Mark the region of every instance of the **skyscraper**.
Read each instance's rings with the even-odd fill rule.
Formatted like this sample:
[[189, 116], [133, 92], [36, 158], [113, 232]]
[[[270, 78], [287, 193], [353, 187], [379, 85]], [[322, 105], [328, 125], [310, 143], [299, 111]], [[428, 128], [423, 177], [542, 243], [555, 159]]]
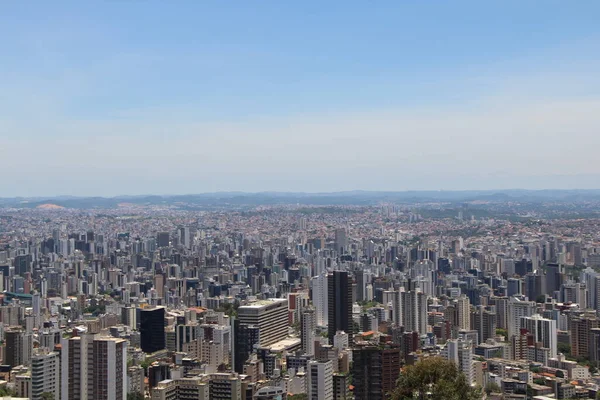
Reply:
[[507, 317], [508, 321], [507, 332], [509, 340], [513, 336], [519, 334], [521, 321], [520, 321], [521, 317], [528, 317], [533, 315], [535, 311], [536, 303], [533, 301], [525, 301], [516, 297], [514, 297], [509, 300], [508, 305], [508, 315]]
[[301, 316], [301, 331], [302, 349], [304, 354], [309, 355], [314, 355], [314, 344], [315, 336], [316, 322], [315, 311], [311, 309], [303, 312]]
[[14, 367], [21, 365], [29, 365], [31, 361], [33, 346], [32, 334], [27, 333], [23, 328], [12, 327], [4, 332], [6, 344], [4, 360], [4, 364]]
[[162, 307], [153, 307], [155, 308], [141, 309], [139, 318], [140, 324], [140, 333], [141, 349], [146, 353], [153, 353], [166, 348], [166, 340], [164, 327], [165, 325], [165, 309]]
[[326, 326], [328, 322], [328, 288], [327, 284], [328, 282], [327, 275], [323, 273], [311, 279], [312, 285], [312, 301], [315, 308], [316, 316], [316, 324], [319, 326]]
[[32, 357], [31, 381], [32, 385], [31, 398], [33, 400], [42, 400], [41, 393], [50, 393], [54, 395], [54, 399], [61, 399], [60, 388], [60, 357], [59, 353], [53, 352], [40, 352]]
[[555, 320], [546, 319], [539, 315], [536, 314], [530, 317], [521, 317], [520, 322], [521, 328], [526, 330], [532, 334], [536, 343], [542, 343], [543, 347], [550, 349], [550, 357], [555, 358], [557, 355], [557, 329]]
[[333, 373], [332, 360], [326, 361], [310, 361], [308, 364], [308, 377], [307, 388], [308, 400], [333, 400]]
[[473, 354], [473, 349], [472, 342], [468, 340], [464, 340], [459, 338], [460, 339], [454, 339], [448, 340], [443, 350], [442, 355], [449, 360], [454, 362], [460, 371], [465, 374], [467, 380], [470, 385], [474, 383]]
[[458, 327], [460, 329], [469, 330], [471, 329], [470, 322], [470, 303], [469, 298], [462, 294], [457, 300], [457, 305]]
[[125, 400], [127, 396], [127, 381], [126, 376], [127, 354], [127, 340], [108, 337], [99, 337], [89, 334], [61, 340], [61, 398], [68, 400]]
[[347, 244], [346, 232], [345, 228], [339, 228], [335, 230], [335, 241], [336, 251], [341, 254], [344, 254], [346, 250]]
[[353, 356], [352, 373], [354, 389], [354, 395], [356, 400], [381, 400], [389, 398], [389, 394], [394, 390], [398, 378], [400, 374], [400, 348], [387, 346], [383, 347], [366, 343], [356, 346], [353, 350]]
[[352, 283], [347, 271], [335, 271], [327, 277], [328, 295], [328, 336], [331, 344], [337, 331], [343, 331], [349, 333], [353, 333], [352, 306]]

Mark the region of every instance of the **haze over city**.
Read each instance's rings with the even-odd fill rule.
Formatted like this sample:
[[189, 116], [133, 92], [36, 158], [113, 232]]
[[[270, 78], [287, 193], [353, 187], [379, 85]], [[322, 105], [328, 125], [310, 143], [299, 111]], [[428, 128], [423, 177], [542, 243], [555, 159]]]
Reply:
[[94, 3], [40, 2], [33, 7], [21, 2], [4, 2], [0, 7], [0, 44], [3, 56], [0, 65], [0, 168], [5, 172], [0, 196], [175, 194], [229, 191], [447, 190], [527, 188], [598, 188], [600, 171], [595, 155], [600, 144], [600, 39], [597, 2], [459, 2], [432, 4], [397, 2], [259, 2], [224, 5], [212, 2], [180, 2], [175, 6], [159, 1]]

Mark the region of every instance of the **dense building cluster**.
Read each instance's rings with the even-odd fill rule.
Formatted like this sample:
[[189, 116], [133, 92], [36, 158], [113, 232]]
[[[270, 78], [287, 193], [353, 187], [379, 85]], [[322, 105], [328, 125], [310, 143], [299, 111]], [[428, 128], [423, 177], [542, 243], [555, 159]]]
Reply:
[[522, 216], [515, 218], [475, 217], [464, 207], [453, 217], [431, 218], [412, 207], [395, 205], [318, 207], [289, 205], [194, 211], [171, 206], [121, 204], [117, 209], [0, 208], [0, 380], [0, 389], [17, 397], [36, 399], [200, 399], [231, 400], [303, 398], [324, 400], [389, 398], [404, 367], [430, 356], [452, 360], [471, 385], [483, 388], [488, 398], [543, 399], [596, 398], [600, 377], [596, 373], [600, 360], [600, 221]]

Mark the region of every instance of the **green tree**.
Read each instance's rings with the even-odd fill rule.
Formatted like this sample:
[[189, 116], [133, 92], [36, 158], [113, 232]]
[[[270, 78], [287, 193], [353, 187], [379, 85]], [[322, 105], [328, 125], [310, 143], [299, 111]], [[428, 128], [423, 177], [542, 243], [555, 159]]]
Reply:
[[40, 398], [43, 400], [55, 400], [54, 394], [49, 392], [43, 392], [42, 394], [41, 392]]
[[494, 382], [490, 382], [485, 388], [485, 391], [488, 396], [491, 393], [501, 393], [501, 389], [499, 385], [498, 384]]
[[458, 370], [457, 366], [451, 361], [438, 357], [427, 357], [413, 365], [407, 366], [401, 374], [398, 380], [396, 389], [391, 397], [394, 400], [428, 399], [429, 400], [478, 400], [482, 398], [482, 393], [481, 389], [471, 387], [467, 381], [466, 376]]
[[290, 396], [288, 396], [288, 400], [306, 400], [308, 399], [308, 395], [305, 393], [300, 393], [302, 394], [297, 394]]

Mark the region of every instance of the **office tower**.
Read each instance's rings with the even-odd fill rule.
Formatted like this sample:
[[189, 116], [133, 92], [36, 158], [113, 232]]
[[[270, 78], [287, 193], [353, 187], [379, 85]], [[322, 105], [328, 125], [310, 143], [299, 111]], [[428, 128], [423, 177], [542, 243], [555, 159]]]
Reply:
[[530, 301], [536, 301], [537, 298], [543, 295], [547, 294], [546, 287], [547, 280], [546, 280], [544, 275], [539, 271], [535, 273], [528, 273], [525, 277], [525, 293]]
[[[558, 291], [563, 281], [562, 267], [559, 264], [551, 263], [546, 266], [546, 285], [545, 290], [551, 295], [556, 291]], [[529, 300], [534, 300], [533, 298]]]
[[589, 333], [589, 346], [588, 351], [590, 364], [596, 366], [600, 366], [600, 328], [592, 328]]
[[509, 278], [507, 281], [507, 293], [506, 293], [509, 297], [521, 295], [521, 279], [517, 278]]
[[97, 337], [88, 333], [80, 336], [62, 340], [61, 359], [61, 398], [67, 400], [125, 400], [127, 396], [127, 381], [126, 377], [127, 353], [127, 340], [108, 337]]
[[366, 293], [366, 288], [368, 283], [368, 274], [362, 270], [355, 273], [356, 281], [356, 301], [359, 302], [365, 301], [367, 296]]
[[165, 325], [165, 309], [162, 307], [153, 307], [155, 308], [140, 309], [140, 315], [139, 319], [140, 323], [140, 331], [141, 349], [146, 353], [153, 353], [166, 348]]
[[310, 361], [308, 364], [308, 377], [307, 388], [308, 400], [333, 400], [333, 373], [332, 360], [326, 361]]
[[[462, 294], [457, 300], [457, 305], [458, 329], [471, 330], [470, 321], [470, 303], [469, 298]], [[424, 333], [423, 331], [419, 333]]]
[[233, 337], [233, 350], [232, 352], [233, 360], [232, 364], [236, 373], [243, 373], [244, 369], [244, 365], [256, 347], [260, 346], [260, 328], [255, 325], [251, 325], [240, 323], [239, 319], [235, 319], [233, 324], [234, 328]]
[[314, 355], [314, 345], [315, 337], [316, 321], [315, 310], [307, 310], [302, 313], [301, 318], [301, 334], [302, 348], [303, 354], [310, 355]]
[[589, 357], [590, 339], [590, 332], [596, 328], [600, 328], [600, 320], [593, 315], [585, 315], [574, 317], [571, 321], [571, 355], [574, 357]]
[[191, 237], [190, 228], [186, 226], [184, 227], [180, 227], [179, 230], [180, 242], [183, 247], [190, 249], [191, 247]]
[[454, 362], [460, 371], [465, 374], [467, 381], [471, 386], [474, 382], [473, 355], [473, 349], [472, 342], [468, 340], [464, 340], [459, 338], [460, 339], [454, 339], [448, 340], [441, 354], [447, 359]]
[[535, 342], [537, 343], [541, 343], [544, 348], [550, 349], [550, 357], [553, 358], [557, 356], [557, 329], [555, 320], [546, 319], [539, 315], [537, 314], [530, 317], [521, 317], [520, 321], [521, 329], [525, 329], [532, 334]]
[[508, 300], [508, 315], [507, 319], [508, 321], [507, 332], [509, 340], [513, 335], [518, 335], [520, 327], [520, 321], [521, 317], [528, 317], [533, 315], [535, 311], [536, 303], [533, 301], [525, 301], [516, 297], [514, 297]]
[[475, 310], [471, 315], [472, 321], [472, 328], [478, 332], [478, 337], [479, 343], [475, 343], [473, 344], [485, 343], [487, 340], [496, 336], [497, 321], [497, 317], [494, 306], [489, 307], [483, 306], [477, 306]]
[[352, 313], [352, 283], [347, 271], [335, 271], [327, 277], [328, 297], [328, 336], [331, 344], [337, 331], [343, 331], [349, 333], [354, 332], [353, 328]]
[[400, 308], [401, 306], [400, 321], [401, 325], [405, 327], [405, 331], [417, 332], [423, 334], [427, 332], [427, 296], [421, 292], [413, 290], [407, 292], [400, 290]]
[[31, 334], [26, 332], [23, 328], [11, 327], [4, 332], [6, 345], [4, 360], [4, 364], [13, 367], [21, 365], [30, 365], [33, 347], [33, 339]]
[[376, 346], [368, 344], [362, 345], [356, 346], [353, 350], [352, 357], [353, 361], [352, 368], [352, 372], [355, 400], [381, 400], [389, 398], [389, 394], [395, 389], [397, 380], [400, 374], [400, 347]]
[[268, 299], [242, 306], [238, 308], [238, 318], [241, 324], [258, 326], [260, 330], [260, 346], [266, 347], [271, 345], [286, 338], [288, 333], [288, 299]]
[[41, 393], [51, 393], [54, 397], [54, 399], [61, 399], [60, 388], [60, 356], [58, 352], [41, 352], [32, 357], [31, 380], [32, 385], [31, 398], [33, 400], [42, 400]]
[[344, 254], [347, 247], [347, 245], [346, 230], [343, 228], [339, 228], [335, 230], [335, 244], [336, 248], [335, 250], [340, 254]]
[[157, 235], [157, 240], [156, 240], [158, 248], [165, 247], [169, 247], [170, 240], [170, 236], [169, 232], [159, 232]]
[[317, 326], [326, 326], [328, 322], [328, 288], [327, 283], [328, 281], [326, 273], [323, 273], [311, 279], [312, 285], [312, 301], [315, 308], [316, 316], [316, 322]]

